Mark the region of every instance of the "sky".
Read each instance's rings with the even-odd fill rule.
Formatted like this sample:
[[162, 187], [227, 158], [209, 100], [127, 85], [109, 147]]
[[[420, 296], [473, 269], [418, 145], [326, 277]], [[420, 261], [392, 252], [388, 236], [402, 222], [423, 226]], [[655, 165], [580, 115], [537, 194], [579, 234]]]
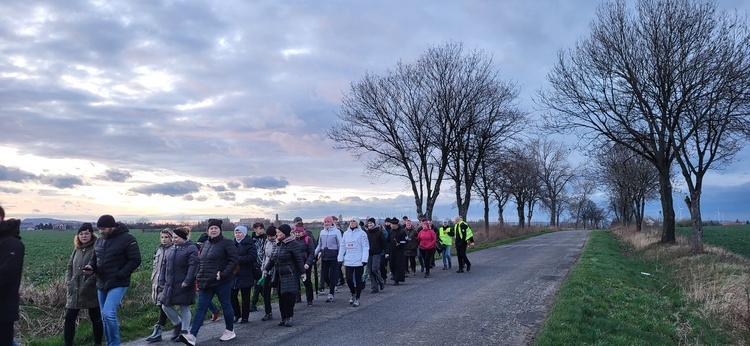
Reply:
[[[589, 34], [589, 25], [600, 1], [389, 1], [61, 1], [9, 0], [0, 2], [0, 150], [0, 203], [10, 218], [45, 217], [89, 221], [108, 213], [120, 220], [148, 219], [193, 222], [211, 217], [257, 217], [318, 220], [329, 214], [364, 217], [416, 216], [414, 198], [405, 182], [386, 176], [374, 181], [349, 152], [333, 149], [334, 143], [325, 133], [336, 121], [343, 94], [367, 73], [383, 74], [400, 60], [412, 62], [430, 47], [451, 42], [463, 43], [466, 49], [481, 49], [492, 57], [500, 78], [518, 83], [520, 107], [536, 118], [541, 112], [532, 99], [537, 91], [548, 87], [545, 78], [560, 49], [567, 49]], [[750, 151], [744, 150], [733, 165], [707, 175], [703, 197], [704, 218], [749, 219]], [[433, 218], [452, 218], [457, 212], [450, 183], [445, 183]], [[750, 7], [744, 0], [717, 0], [719, 9], [747, 12]], [[467, 218], [474, 221], [482, 217], [482, 204], [474, 201]], [[657, 216], [659, 206], [655, 203], [645, 213]], [[512, 205], [507, 206], [505, 219], [514, 219]], [[536, 216], [533, 221], [545, 221], [546, 217]], [[561, 133], [561, 140], [574, 141]]]

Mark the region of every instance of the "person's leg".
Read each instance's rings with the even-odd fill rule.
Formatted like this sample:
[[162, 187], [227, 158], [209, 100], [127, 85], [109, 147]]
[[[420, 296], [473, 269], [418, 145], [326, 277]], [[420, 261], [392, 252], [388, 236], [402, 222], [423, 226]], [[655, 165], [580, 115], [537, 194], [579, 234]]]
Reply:
[[329, 294], [333, 294], [334, 293], [333, 289], [333, 285], [330, 284], [331, 268], [331, 261], [321, 261], [321, 269], [320, 273], [322, 282], [323, 282], [323, 286], [328, 285], [329, 289]]
[[226, 330], [233, 331], [234, 319], [235, 313], [231, 306], [230, 297], [232, 286], [230, 281], [220, 284], [216, 288], [216, 294], [224, 314]]
[[194, 317], [190, 331], [190, 335], [196, 336], [200, 329], [214, 294], [214, 289], [202, 289], [198, 291], [198, 301]]
[[346, 281], [346, 282], [349, 288], [351, 294], [354, 295], [355, 293], [355, 282], [356, 278], [353, 278], [352, 275], [354, 275], [354, 267], [346, 266], [345, 265]]
[[451, 250], [451, 246], [450, 245], [446, 245], [445, 247], [444, 254], [444, 258], [447, 258], [448, 262], [448, 268], [450, 269], [452, 266]]
[[311, 267], [306, 270], [306, 279], [304, 282], [304, 284], [306, 292], [306, 297], [308, 304], [312, 303], [314, 296], [314, 291], [312, 281], [312, 267]]
[[189, 305], [180, 305], [180, 319], [182, 323], [181, 328], [182, 331], [187, 331], [188, 328], [190, 324], [192, 316], [191, 315], [191, 306]]
[[256, 311], [257, 309], [257, 304], [261, 295], [263, 289], [263, 285], [258, 285], [256, 279], [256, 283], [253, 287], [253, 294], [252, 292], [250, 311]]
[[459, 272], [462, 272], [464, 268], [465, 262], [464, 264], [465, 255], [466, 245], [457, 244], [456, 246], [458, 261]]
[[284, 295], [279, 293], [278, 296], [278, 300], [279, 312], [281, 316], [282, 322], [281, 320], [282, 323], [286, 320], [288, 311], [288, 305], [289, 303], [287, 298], [292, 295], [292, 302], [295, 299], [294, 294], [288, 294]]
[[175, 326], [181, 323], [182, 323], [181, 317], [180, 316], [173, 306], [162, 305], [162, 309], [165, 313], [171, 322], [173, 326]]
[[435, 250], [433, 247], [433, 249], [425, 250], [422, 253], [426, 260], [425, 273], [426, 277], [430, 275], [431, 265], [429, 262], [430, 258], [434, 258], [434, 254]]
[[7, 322], [3, 323], [0, 323], [0, 345], [5, 346], [5, 345], [9, 346], [14, 344], [14, 322]]
[[329, 289], [332, 296], [335, 292], [335, 286], [337, 286], [337, 283], [339, 279], [340, 265], [334, 260], [335, 261], [331, 261], [330, 270], [329, 269], [330, 285]]
[[[423, 271], [424, 273], [426, 261], [425, 260], [424, 251], [420, 249], [422, 248], [417, 248], [417, 258], [418, 258], [422, 273]], [[426, 264], [429, 265], [429, 263]]]
[[100, 308], [98, 307], [88, 309], [89, 317], [92, 325], [92, 329], [94, 340], [94, 345], [101, 345], [102, 343], [104, 333], [103, 329], [103, 325]]
[[[230, 303], [232, 308], [235, 313], [236, 311], [235, 318], [232, 322], [236, 322], [236, 319], [240, 319], [239, 318], [241, 312], [240, 303], [238, 297], [238, 295], [240, 291], [240, 289], [236, 288], [231, 288], [230, 293]], [[225, 313], [225, 319], [226, 317], [226, 311]]]
[[159, 317], [157, 323], [158, 324], [162, 326], [163, 326], [166, 324], [167, 316], [165, 312], [161, 307], [161, 303], [159, 306], [158, 304], [159, 310]]
[[384, 257], [385, 256], [381, 255], [380, 270], [381, 278], [383, 281], [383, 283], [385, 283], [388, 276], [389, 259]]
[[262, 297], [263, 295], [265, 314], [269, 316], [272, 312], [271, 297], [271, 288], [270, 279], [266, 279], [264, 284], [263, 286]]
[[64, 342], [66, 346], [72, 346], [74, 340], [76, 328], [76, 319], [79, 313], [79, 309], [66, 309], [64, 320]]
[[250, 300], [251, 292], [252, 288], [241, 288], [240, 291], [242, 302], [241, 307], [241, 311], [240, 315], [242, 320], [246, 322], [249, 318], [250, 308]]
[[102, 318], [103, 322], [107, 345], [120, 345], [119, 322], [117, 315], [117, 311], [124, 295], [127, 290], [127, 287], [116, 287], [109, 290], [105, 293], [103, 291], [99, 291], [100, 299], [103, 298], [104, 302], [100, 301]]
[[365, 283], [363, 280], [364, 268], [366, 267], [362, 266], [357, 266], [359, 267], [353, 267], [354, 271], [354, 279], [356, 283], [355, 288], [356, 299], [359, 300], [361, 295], [362, 290], [365, 285]]

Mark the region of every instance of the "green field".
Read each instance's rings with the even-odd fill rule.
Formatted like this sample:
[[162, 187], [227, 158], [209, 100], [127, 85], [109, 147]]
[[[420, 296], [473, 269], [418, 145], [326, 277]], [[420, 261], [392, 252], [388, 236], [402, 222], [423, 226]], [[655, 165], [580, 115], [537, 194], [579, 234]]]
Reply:
[[[730, 226], [703, 226], [703, 237], [704, 243], [720, 247], [740, 255], [750, 258], [750, 225], [734, 225]], [[687, 227], [680, 227], [676, 229], [677, 234], [685, 236], [689, 239], [691, 235], [691, 228]]]

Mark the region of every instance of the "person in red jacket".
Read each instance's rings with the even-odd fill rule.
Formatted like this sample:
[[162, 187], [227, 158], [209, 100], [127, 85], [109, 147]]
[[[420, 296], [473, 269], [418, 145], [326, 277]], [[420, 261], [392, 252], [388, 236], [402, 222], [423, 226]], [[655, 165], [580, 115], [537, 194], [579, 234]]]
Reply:
[[[431, 229], [431, 224], [427, 221], [422, 221], [422, 227], [418, 234], [416, 238], [419, 242], [419, 247], [425, 259], [434, 258], [435, 250], [437, 239], [435, 231]], [[424, 277], [426, 278], [430, 276], [430, 272], [431, 266], [427, 260], [424, 267], [425, 269], [425, 273]]]

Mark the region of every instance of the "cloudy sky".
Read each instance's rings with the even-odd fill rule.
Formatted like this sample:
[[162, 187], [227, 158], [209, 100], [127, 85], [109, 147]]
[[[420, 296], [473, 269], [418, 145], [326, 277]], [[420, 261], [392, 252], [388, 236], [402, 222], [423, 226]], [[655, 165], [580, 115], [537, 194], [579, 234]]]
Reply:
[[[371, 180], [348, 152], [336, 151], [325, 133], [335, 121], [342, 95], [367, 72], [381, 74], [401, 60], [413, 61], [429, 47], [453, 41], [491, 53], [501, 78], [518, 82], [522, 107], [536, 117], [533, 93], [546, 86], [545, 78], [559, 49], [568, 47], [587, 34], [599, 1], [252, 1], [60, 1], [8, 0], [0, 3], [0, 175], [0, 202], [12, 217], [52, 217], [90, 221], [107, 212], [121, 219], [181, 220], [193, 221], [216, 216], [236, 219], [250, 216], [319, 219], [328, 214], [384, 216], [407, 214], [415, 217], [413, 197], [403, 182], [395, 179]], [[745, 151], [734, 165], [707, 178], [704, 211], [726, 218], [750, 218], [746, 196], [750, 190], [750, 152]], [[434, 216], [453, 217], [452, 192], [445, 187]], [[718, 0], [719, 9], [748, 11], [747, 2], [739, 0]], [[468, 218], [479, 219], [482, 207], [475, 201]]]

